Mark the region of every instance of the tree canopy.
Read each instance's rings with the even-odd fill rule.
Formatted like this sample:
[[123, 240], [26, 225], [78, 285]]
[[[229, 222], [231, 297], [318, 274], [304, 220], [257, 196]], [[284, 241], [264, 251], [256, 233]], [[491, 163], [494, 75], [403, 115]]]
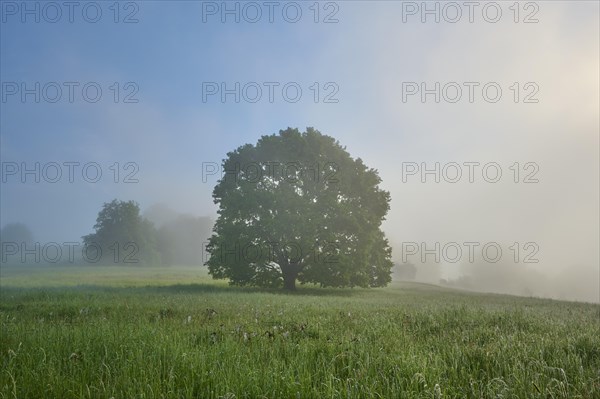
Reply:
[[135, 201], [121, 201], [115, 199], [109, 203], [105, 203], [99, 213], [94, 226], [95, 232], [83, 237], [85, 247], [88, 259], [96, 259], [105, 263], [133, 263], [156, 264], [160, 262], [160, 256], [156, 248], [156, 230], [151, 222], [140, 216], [140, 207]]
[[3, 227], [0, 231], [0, 241], [5, 242], [12, 242], [20, 244], [22, 243], [26, 243], [28, 244], [34, 242], [33, 234], [27, 225], [20, 223], [9, 223]]
[[378, 187], [381, 181], [376, 170], [367, 167], [360, 158], [354, 159], [338, 141], [310, 127], [303, 133], [289, 128], [276, 134], [261, 137], [256, 145], [246, 144], [227, 154], [222, 165], [223, 174], [213, 191], [213, 200], [219, 206], [218, 215], [207, 249], [210, 255], [206, 263], [213, 278], [226, 278], [235, 285], [280, 286], [293, 291], [296, 281], [335, 287], [351, 286], [372, 287], [385, 286], [391, 279], [391, 249], [380, 227], [389, 209], [390, 194]]

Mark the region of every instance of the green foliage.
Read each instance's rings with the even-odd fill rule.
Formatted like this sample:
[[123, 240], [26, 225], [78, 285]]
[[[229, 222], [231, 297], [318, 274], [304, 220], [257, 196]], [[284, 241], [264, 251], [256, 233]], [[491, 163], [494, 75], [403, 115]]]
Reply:
[[218, 217], [207, 250], [211, 254], [207, 264], [213, 278], [227, 278], [234, 285], [277, 286], [294, 289], [296, 281], [334, 287], [356, 286], [365, 287], [385, 286], [390, 280], [391, 266], [391, 250], [380, 226], [389, 208], [390, 194], [379, 188], [380, 180], [376, 170], [368, 168], [360, 158], [355, 159], [334, 139], [309, 127], [305, 133], [289, 128], [277, 135], [263, 136], [256, 145], [247, 144], [227, 154], [222, 167], [225, 174], [213, 190], [213, 201], [219, 205]]
[[156, 231], [152, 223], [146, 219], [141, 217], [139, 205], [133, 201], [121, 201], [115, 199], [109, 203], [105, 203], [99, 213], [94, 226], [96, 232], [82, 237], [87, 255], [88, 259], [96, 259], [102, 263], [116, 263], [120, 264], [137, 263], [154, 265], [160, 263], [160, 255], [157, 250], [156, 237]]

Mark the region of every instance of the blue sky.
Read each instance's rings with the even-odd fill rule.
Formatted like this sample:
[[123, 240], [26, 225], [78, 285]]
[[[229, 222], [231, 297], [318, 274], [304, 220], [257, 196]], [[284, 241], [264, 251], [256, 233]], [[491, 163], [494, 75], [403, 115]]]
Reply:
[[[384, 228], [392, 242], [493, 240], [505, 243], [534, 241], [540, 244], [540, 264], [530, 266], [556, 276], [581, 264], [580, 281], [589, 281], [598, 267], [598, 3], [590, 1], [558, 2], [530, 2], [538, 8], [519, 8], [518, 24], [509, 2], [497, 2], [503, 14], [497, 23], [488, 23], [481, 12], [488, 2], [481, 2], [469, 23], [465, 7], [458, 23], [446, 22], [454, 15], [449, 8], [437, 24], [431, 16], [422, 24], [420, 13], [402, 16], [413, 3], [384, 1], [319, 2], [319, 23], [314, 22], [314, 2], [298, 2], [303, 17], [296, 23], [286, 22], [280, 10], [289, 3], [278, 1], [273, 23], [268, 23], [265, 6], [257, 23], [235, 22], [230, 15], [224, 24], [218, 15], [202, 15], [206, 7], [222, 7], [222, 2], [178, 1], [149, 1], [119, 4], [120, 20], [133, 10], [138, 23], [113, 23], [112, 2], [97, 2], [103, 13], [98, 23], [86, 22], [78, 8], [71, 24], [65, 14], [58, 23], [20, 19], [21, 2], [2, 2], [0, 75], [5, 93], [7, 83], [63, 82], [96, 83], [104, 90], [101, 101], [88, 104], [76, 88], [73, 104], [63, 99], [57, 103], [22, 101], [17, 94], [0, 103], [1, 162], [33, 163], [98, 162], [104, 175], [100, 183], [88, 183], [78, 176], [73, 183], [21, 182], [12, 175], [2, 186], [0, 210], [2, 223], [26, 222], [40, 241], [73, 241], [90, 232], [101, 204], [114, 198], [138, 200], [143, 209], [161, 201], [180, 212], [214, 216], [211, 194], [216, 178], [202, 183], [202, 162], [220, 162], [228, 151], [289, 126], [303, 129], [310, 125], [338, 139], [354, 155], [380, 171], [384, 187], [392, 193], [392, 208]], [[402, 162], [474, 162], [499, 162], [505, 177], [498, 185], [483, 181], [435, 184], [401, 180]], [[266, 89], [258, 103], [221, 101], [215, 95], [203, 103], [202, 82], [249, 83], [296, 83], [304, 90], [298, 103], [286, 102], [277, 88], [273, 104], [266, 101]], [[402, 102], [403, 82], [460, 82], [479, 82], [476, 101], [446, 102], [418, 101], [418, 95]], [[513, 162], [539, 164], [540, 184], [512, 184], [509, 178]], [[139, 183], [114, 183], [110, 166], [118, 161], [121, 172], [128, 161], [137, 164]], [[501, 102], [483, 101], [479, 87], [494, 81], [504, 89]], [[110, 86], [118, 81], [121, 98], [137, 86], [136, 103], [113, 102]], [[523, 85], [536, 83], [538, 103], [523, 103], [523, 97], [533, 91]], [[512, 102], [512, 83], [518, 82], [520, 102]], [[334, 86], [338, 103], [322, 102]], [[320, 99], [315, 104], [311, 87], [317, 81]], [[228, 2], [228, 7], [246, 7], [249, 2]], [[333, 11], [338, 23], [322, 22]], [[527, 14], [539, 22], [522, 23]], [[13, 16], [12, 3], [19, 7]]]

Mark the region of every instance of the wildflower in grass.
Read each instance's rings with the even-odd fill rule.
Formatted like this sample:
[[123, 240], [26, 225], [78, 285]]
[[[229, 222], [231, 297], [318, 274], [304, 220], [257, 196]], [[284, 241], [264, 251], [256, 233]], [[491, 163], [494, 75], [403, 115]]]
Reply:
[[22, 345], [22, 343], [20, 342], [16, 350], [8, 349], [7, 354], [8, 352], [9, 361], [10, 361], [16, 358], [18, 353], [19, 353]]
[[441, 387], [437, 383], [434, 387], [434, 398], [437, 399], [441, 399], [442, 396], [441, 391]]

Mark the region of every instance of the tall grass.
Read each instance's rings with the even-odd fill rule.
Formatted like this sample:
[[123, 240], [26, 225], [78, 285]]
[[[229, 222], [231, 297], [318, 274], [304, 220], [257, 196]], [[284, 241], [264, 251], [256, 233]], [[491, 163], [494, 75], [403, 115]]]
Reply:
[[385, 289], [322, 290], [302, 287], [296, 295], [267, 290], [235, 288], [210, 280], [195, 268], [144, 269], [136, 268], [66, 268], [37, 270], [35, 274], [3, 268], [1, 289], [0, 398], [405, 398], [600, 398], [600, 309], [598, 305], [496, 295], [473, 294], [417, 284], [397, 283]]

